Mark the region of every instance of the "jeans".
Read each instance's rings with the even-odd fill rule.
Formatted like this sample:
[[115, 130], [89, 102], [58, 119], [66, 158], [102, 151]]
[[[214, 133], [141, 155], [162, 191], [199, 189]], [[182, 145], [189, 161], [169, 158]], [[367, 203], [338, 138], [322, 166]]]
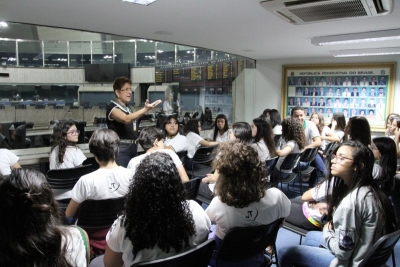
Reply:
[[135, 144], [121, 143], [119, 147], [119, 152], [118, 156], [116, 160], [117, 165], [127, 168], [129, 162], [132, 158], [137, 156], [137, 145]]
[[278, 256], [279, 266], [284, 267], [291, 267], [295, 266], [308, 267], [313, 267], [318, 266], [320, 267], [329, 266], [331, 262], [335, 257], [328, 249], [319, 247], [320, 245], [326, 247], [326, 244], [323, 238], [323, 233], [319, 231], [311, 231], [306, 234], [304, 245], [290, 246], [281, 248], [278, 252]]
[[317, 182], [318, 178], [318, 174], [322, 175], [323, 178], [326, 174], [326, 167], [322, 158], [320, 154], [317, 154], [315, 160], [311, 162], [311, 166], [312, 166], [315, 168], [311, 174], [309, 181], [309, 186], [310, 188], [314, 187]]

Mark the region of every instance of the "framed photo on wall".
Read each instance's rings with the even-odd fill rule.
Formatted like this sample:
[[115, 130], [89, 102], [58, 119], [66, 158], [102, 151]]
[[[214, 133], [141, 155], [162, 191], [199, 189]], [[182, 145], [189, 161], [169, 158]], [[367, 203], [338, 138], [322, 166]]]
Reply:
[[363, 116], [368, 119], [372, 131], [384, 131], [386, 127], [385, 123], [387, 115], [392, 112], [393, 105], [395, 73], [396, 63], [364, 63], [360, 64], [287, 65], [283, 65], [282, 98], [281, 113], [283, 118], [290, 115], [291, 109], [295, 106], [300, 106], [304, 108], [307, 120], [315, 112], [322, 113], [328, 125], [334, 112], [342, 112], [347, 119], [353, 116]]

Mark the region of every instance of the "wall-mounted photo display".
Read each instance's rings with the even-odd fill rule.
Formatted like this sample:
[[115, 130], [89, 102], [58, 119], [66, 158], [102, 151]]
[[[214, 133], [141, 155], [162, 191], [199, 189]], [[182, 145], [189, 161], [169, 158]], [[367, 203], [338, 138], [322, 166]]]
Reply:
[[282, 100], [282, 114], [290, 115], [291, 109], [296, 106], [302, 106], [306, 112], [307, 120], [315, 111], [323, 114], [326, 123], [330, 123], [330, 119], [335, 112], [342, 112], [347, 119], [353, 116], [363, 116], [367, 118], [371, 126], [371, 131], [384, 131], [386, 116], [392, 112], [394, 92], [394, 78], [396, 63], [368, 63], [364, 64], [340, 64], [318, 65], [283, 65]]

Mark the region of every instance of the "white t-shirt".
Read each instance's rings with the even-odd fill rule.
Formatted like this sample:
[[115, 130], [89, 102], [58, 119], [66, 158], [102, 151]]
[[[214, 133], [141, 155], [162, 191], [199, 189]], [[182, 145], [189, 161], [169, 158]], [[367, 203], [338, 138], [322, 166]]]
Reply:
[[273, 130], [273, 134], [276, 135], [282, 135], [282, 127], [281, 125], [277, 125], [271, 130]]
[[251, 145], [258, 153], [259, 157], [262, 162], [265, 162], [268, 158], [269, 160], [270, 156], [268, 148], [265, 143], [264, 140], [260, 140], [260, 141]]
[[[68, 232], [67, 236], [67, 240], [63, 235], [62, 242], [62, 248], [64, 245], [66, 241], [67, 243], [66, 258], [67, 260], [71, 265], [76, 267], [87, 266], [86, 251], [86, 250], [82, 236], [80, 232], [76, 227], [70, 226], [68, 227], [62, 227]], [[87, 245], [89, 246], [89, 242]]]
[[86, 156], [83, 153], [78, 147], [72, 146], [67, 146], [65, 152], [63, 159], [63, 163], [59, 163], [58, 158], [58, 156], [59, 146], [56, 146], [51, 153], [49, 157], [50, 167], [50, 169], [59, 169], [74, 168], [79, 166], [86, 160]]
[[168, 101], [164, 101], [163, 104], [163, 110], [166, 116], [167, 115], [171, 115], [173, 112], [173, 108]]
[[159, 149], [149, 153], [145, 153], [141, 155], [135, 157], [130, 160], [128, 165], [127, 168], [132, 170], [134, 175], [138, 166], [143, 159], [149, 155], [155, 152], [160, 152], [168, 154], [172, 159], [173, 160], [176, 167], [177, 168], [182, 165], [181, 159], [177, 156], [178, 155], [169, 149]]
[[176, 153], [183, 151], [187, 151], [188, 149], [188, 142], [186, 136], [182, 135], [178, 133], [177, 135], [172, 138], [165, 137], [165, 143], [164, 141], [165, 146], [170, 146], [173, 148]]
[[[217, 134], [215, 142], [216, 141], [221, 143], [230, 141], [229, 140], [229, 137], [231, 130], [229, 129], [226, 131], [221, 135], [220, 135], [219, 131]], [[208, 137], [208, 139], [213, 140], [214, 136], [215, 129], [213, 129], [209, 132]]]
[[129, 186], [133, 178], [133, 171], [120, 166], [112, 169], [101, 168], [89, 174], [82, 176], [78, 181], [72, 190], [71, 195], [72, 199], [78, 203], [82, 203], [84, 201], [88, 199], [95, 200], [112, 199], [124, 197], [127, 194]]
[[308, 145], [312, 143], [313, 142], [313, 138], [321, 136], [320, 135], [320, 134], [317, 127], [313, 122], [305, 120], [303, 124], [303, 128], [305, 133], [305, 136], [307, 144], [305, 145]]
[[18, 162], [19, 158], [17, 156], [7, 149], [0, 149], [0, 173], [3, 175], [7, 175], [11, 174], [11, 166], [12, 166]]
[[[106, 237], [108, 247], [115, 252], [120, 253], [122, 252], [122, 258], [125, 266], [130, 266], [137, 262], [147, 261], [169, 257], [178, 254], [172, 247], [168, 254], [161, 250], [157, 245], [151, 249], [146, 249], [139, 251], [134, 260], [133, 258], [132, 249], [133, 247], [132, 242], [127, 238], [125, 238], [125, 230], [124, 226], [121, 226], [121, 221], [122, 217], [119, 217], [114, 223]], [[195, 224], [196, 234], [189, 239], [189, 246], [193, 247], [205, 241], [209, 233], [211, 223], [207, 215], [200, 205], [192, 200], [188, 201], [190, 211], [192, 212], [193, 218]]]
[[[329, 132], [330, 132], [330, 128], [326, 126], [324, 126], [322, 131], [321, 136], [326, 137]], [[327, 144], [331, 143], [330, 142], [326, 140], [322, 140], [321, 142], [321, 146], [320, 146], [322, 150], [325, 150]]]
[[[293, 140], [289, 140], [291, 141], [285, 142], [283, 139], [282, 141], [280, 150], [281, 149], [282, 149], [287, 146], [288, 146], [292, 147], [292, 151], [288, 154], [300, 153], [300, 150], [298, 144]], [[279, 169], [283, 162], [286, 156], [284, 157], [279, 157], [277, 164], [276, 163], [275, 168], [279, 170]], [[290, 170], [282, 170], [282, 172], [287, 172]]]
[[206, 212], [212, 222], [216, 222], [216, 228], [215, 233], [218, 238], [223, 239], [228, 230], [234, 227], [265, 225], [271, 223], [280, 218], [287, 217], [290, 212], [291, 202], [278, 188], [271, 188], [265, 191], [265, 195], [260, 201], [251, 203], [248, 207], [242, 208], [236, 208], [232, 206], [229, 206], [221, 201], [219, 197], [214, 197], [207, 209]]
[[199, 147], [201, 146], [200, 141], [203, 140], [204, 140], [201, 136], [195, 133], [191, 132], [189, 132], [186, 136], [188, 143], [187, 157], [189, 158], [193, 158], [194, 155]]

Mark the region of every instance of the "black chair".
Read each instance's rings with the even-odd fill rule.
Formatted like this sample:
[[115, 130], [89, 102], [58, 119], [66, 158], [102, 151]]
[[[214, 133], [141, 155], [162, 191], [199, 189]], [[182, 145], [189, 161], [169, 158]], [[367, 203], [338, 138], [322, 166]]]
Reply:
[[207, 267], [211, 258], [215, 245], [215, 239], [208, 239], [208, 240], [197, 246], [186, 251], [173, 256], [162, 259], [155, 260], [151, 261], [136, 263], [130, 266], [133, 267], [145, 266], [158, 267], [179, 267], [183, 266], [198, 267]]
[[201, 147], [198, 149], [193, 157], [192, 162], [189, 167], [190, 167], [187, 171], [190, 176], [191, 179], [198, 177], [205, 178], [206, 174], [211, 173], [213, 169], [210, 165], [214, 158], [214, 152], [213, 154], [214, 148], [217, 146], [212, 146], [210, 147]]
[[330, 142], [325, 148], [323, 152], [323, 159], [325, 164], [327, 164], [328, 159], [329, 161], [330, 156], [340, 143], [338, 142]]
[[77, 225], [86, 228], [103, 228], [110, 227], [118, 217], [118, 215], [122, 212], [124, 205], [125, 198], [114, 198], [116, 199], [94, 200], [86, 200], [81, 204], [79, 213], [77, 221]]
[[[61, 190], [72, 190], [76, 183], [80, 178], [82, 176], [88, 174], [92, 172], [92, 165], [88, 164], [80, 167], [64, 169], [55, 169], [47, 171], [47, 180], [50, 185], [52, 189]], [[63, 200], [59, 200], [60, 209], [65, 210], [67, 207], [70, 199], [65, 199]]]
[[[270, 177], [270, 181], [276, 186], [280, 183], [281, 183], [281, 190], [282, 188], [282, 184], [285, 183], [289, 183], [293, 181], [296, 177], [297, 175], [298, 174], [293, 172], [293, 170], [297, 165], [299, 161], [301, 153], [289, 153], [284, 159], [278, 170], [280, 172], [276, 175], [274, 171]], [[282, 176], [284, 173], [285, 177], [283, 179]]]
[[191, 180], [190, 180], [184, 183], [183, 184], [187, 193], [187, 199], [195, 200], [198, 194], [199, 189], [201, 181], [202, 178], [196, 178]]
[[299, 245], [301, 245], [302, 239], [302, 238], [306, 236], [308, 232], [308, 230], [298, 227], [285, 221], [282, 227], [283, 228], [287, 230], [295, 233], [299, 235], [300, 235], [300, 240]]
[[392, 254], [392, 261], [393, 265], [391, 266], [396, 266], [395, 259], [394, 251], [394, 247], [398, 241], [400, 237], [400, 230], [399, 230], [392, 233], [382, 236], [372, 247], [368, 252], [368, 253], [360, 263], [359, 266], [362, 267], [371, 267], [386, 266], [386, 263]]
[[[277, 155], [276, 157], [269, 159], [266, 160], [264, 164], [264, 177], [268, 177], [272, 173], [279, 158]], [[269, 179], [265, 179], [265, 185], [266, 189], [267, 189], [272, 186], [272, 183], [267, 180]]]
[[274, 139], [275, 148], [278, 149], [280, 148], [281, 136], [283, 135], [276, 135], [275, 134]]
[[[216, 267], [222, 261], [228, 264], [230, 262], [240, 262], [257, 255], [257, 254], [261, 253], [269, 246], [271, 246], [276, 256], [276, 252], [275, 243], [278, 231], [284, 219], [281, 218], [267, 225], [252, 226], [246, 227], [235, 227], [229, 230], [225, 236], [217, 253], [216, 258]], [[264, 264], [261, 266], [270, 266], [272, 263], [271, 259], [264, 256]]]
[[[312, 172], [314, 169], [314, 167], [310, 166], [310, 163], [314, 160], [317, 155], [318, 151], [318, 148], [308, 148], [301, 153], [300, 159], [299, 161], [304, 163], [308, 163], [309, 165], [306, 170], [302, 170], [301, 171], [299, 163], [297, 166], [298, 167], [293, 170], [294, 173], [298, 174], [297, 177], [299, 178], [300, 186], [300, 192], [302, 195], [303, 191], [303, 182], [309, 181], [308, 180]], [[293, 192], [297, 192], [294, 189], [294, 181], [292, 184]], [[303, 175], [307, 175], [308, 179], [307, 180], [303, 178]]]
[[185, 165], [185, 164], [187, 156], [187, 151], [181, 151], [176, 153], [180, 159], [184, 167]]

